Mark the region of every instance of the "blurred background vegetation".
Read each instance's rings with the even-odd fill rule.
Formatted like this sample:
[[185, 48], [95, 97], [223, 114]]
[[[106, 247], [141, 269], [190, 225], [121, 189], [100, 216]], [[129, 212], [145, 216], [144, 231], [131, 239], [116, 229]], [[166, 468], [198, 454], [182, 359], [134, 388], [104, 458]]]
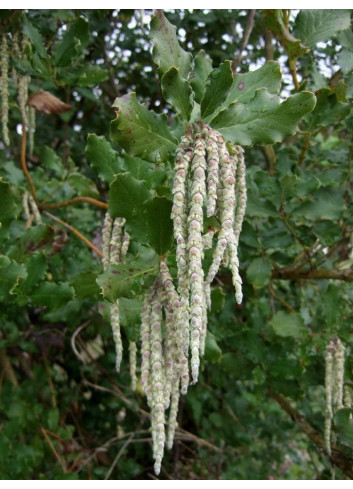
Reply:
[[[217, 66], [226, 59], [232, 60], [236, 74], [254, 70], [271, 58], [280, 62], [283, 75], [282, 98], [301, 90], [311, 90], [317, 95], [316, 109], [302, 120], [297, 134], [276, 145], [246, 148], [248, 206], [240, 242], [240, 269], [244, 284], [244, 305], [236, 307], [230, 275], [220, 272], [213, 287], [213, 304], [209, 320], [209, 340], [199, 383], [182, 399], [175, 447], [164, 456], [161, 479], [330, 479], [333, 463], [337, 479], [352, 478], [353, 431], [349, 401], [334, 417], [334, 445], [330, 461], [324, 450], [325, 388], [325, 349], [329, 340], [337, 335], [346, 347], [345, 382], [347, 400], [353, 385], [351, 347], [353, 338], [352, 167], [353, 36], [350, 10], [283, 11], [275, 10], [171, 10], [164, 13], [177, 30], [183, 48], [195, 54], [203, 48]], [[30, 40], [21, 53], [9, 57], [9, 147], [0, 142], [0, 173], [1, 179], [0, 230], [0, 478], [5, 479], [154, 479], [148, 411], [143, 394], [131, 392], [127, 360], [119, 377], [114, 370], [114, 351], [109, 322], [99, 313], [100, 291], [95, 280], [102, 268], [99, 256], [50, 215], [70, 224], [98, 247], [105, 210], [84, 201], [51, 210], [47, 204], [63, 202], [78, 196], [107, 202], [109, 187], [97, 170], [97, 155], [85, 150], [90, 132], [109, 139], [109, 123], [114, 117], [113, 100], [133, 90], [150, 109], [171, 115], [171, 108], [163, 101], [157, 74], [152, 60], [149, 33], [150, 10], [1, 10], [0, 25], [10, 41], [17, 30]], [[27, 165], [41, 205], [42, 224], [27, 223], [21, 201], [28, 182], [20, 166], [23, 139], [22, 122], [12, 70], [30, 77], [29, 94], [45, 89], [73, 108], [62, 114], [37, 113], [33, 152], [27, 154]], [[124, 342], [139, 327], [138, 317], [130, 312], [123, 318]], [[170, 166], [164, 165], [161, 180], [170, 178]]]

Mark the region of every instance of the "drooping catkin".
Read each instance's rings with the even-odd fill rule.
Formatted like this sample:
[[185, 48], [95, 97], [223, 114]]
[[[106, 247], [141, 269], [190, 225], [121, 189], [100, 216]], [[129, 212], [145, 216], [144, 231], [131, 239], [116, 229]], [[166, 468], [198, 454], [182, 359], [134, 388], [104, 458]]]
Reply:
[[137, 357], [137, 346], [135, 342], [131, 341], [129, 341], [129, 361], [130, 371], [131, 387], [132, 391], [136, 391], [137, 381], [136, 369]]
[[344, 355], [345, 349], [343, 344], [339, 338], [336, 336], [331, 339], [326, 348], [325, 359], [325, 392], [326, 398], [325, 421], [325, 428], [324, 433], [325, 445], [328, 455], [331, 455], [331, 439], [332, 421], [336, 411], [344, 407], [344, 402], [343, 398], [344, 390]]
[[[238, 253], [239, 237], [245, 212], [246, 200], [245, 169], [243, 150], [240, 146], [227, 144], [221, 134], [203, 123], [195, 123], [189, 127], [177, 150], [174, 182], [173, 187], [173, 206], [172, 215], [176, 245], [176, 255], [178, 275], [178, 291], [184, 315], [183, 337], [184, 353], [186, 357], [191, 353], [190, 365], [193, 384], [197, 382], [200, 364], [200, 356], [204, 354], [207, 332], [207, 311], [211, 306], [211, 298], [210, 287], [221, 266], [226, 266], [231, 270], [237, 304], [242, 302], [242, 282], [239, 272], [239, 264]], [[212, 248], [215, 240], [215, 245], [212, 261], [206, 276], [203, 269], [204, 251]], [[204, 214], [209, 218], [214, 217], [219, 221], [220, 229], [216, 230], [211, 227], [204, 231]], [[185, 383], [182, 391], [186, 392]]]
[[34, 144], [34, 137], [36, 126], [36, 111], [34, 107], [27, 106], [28, 130], [28, 146], [29, 154], [31, 155], [33, 154]]
[[[28, 120], [26, 107], [28, 98], [28, 88], [30, 77], [24, 74], [18, 73], [18, 97], [19, 109], [21, 117], [22, 123], [28, 126]], [[22, 53], [24, 53], [27, 45], [29, 44], [29, 40], [25, 37], [23, 37], [21, 44]]]
[[8, 80], [8, 55], [7, 36], [5, 32], [2, 34], [1, 41], [0, 66], [1, 70], [0, 84], [1, 106], [2, 130], [3, 141], [6, 146], [10, 145], [9, 133], [8, 128], [9, 97]]
[[[102, 232], [102, 261], [104, 270], [106, 270], [109, 265], [118, 265], [119, 263], [123, 263], [127, 252], [130, 239], [128, 234], [124, 232], [125, 218], [120, 218], [112, 219], [108, 212], [107, 212], [105, 216]], [[112, 332], [116, 353], [116, 369], [119, 373], [123, 352], [123, 345], [121, 335], [120, 320], [119, 299], [110, 307]], [[135, 367], [130, 364], [131, 373]], [[134, 360], [134, 365], [136, 362], [136, 356]], [[130, 350], [130, 359], [132, 358]], [[132, 380], [132, 386], [134, 381]]]

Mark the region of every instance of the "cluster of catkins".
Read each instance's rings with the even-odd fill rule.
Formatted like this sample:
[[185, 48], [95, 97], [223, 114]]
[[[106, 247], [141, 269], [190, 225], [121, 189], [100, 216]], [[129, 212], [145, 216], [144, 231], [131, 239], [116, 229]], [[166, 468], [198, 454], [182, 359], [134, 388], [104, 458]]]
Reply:
[[[125, 218], [120, 218], [112, 219], [107, 211], [104, 222], [102, 233], [102, 260], [105, 271], [109, 265], [117, 265], [124, 262], [130, 242], [130, 235], [124, 230]], [[115, 345], [116, 353], [116, 369], [119, 373], [123, 352], [123, 348], [120, 325], [119, 300], [117, 300], [114, 305], [111, 305], [111, 321], [112, 333]], [[132, 388], [136, 389], [136, 344], [133, 342], [129, 342], [130, 370]]]
[[[211, 308], [211, 298], [210, 287], [221, 265], [225, 265], [231, 270], [237, 304], [242, 302], [242, 281], [239, 274], [238, 243], [246, 206], [246, 188], [243, 149], [239, 146], [226, 144], [222, 135], [202, 122], [191, 126], [179, 145], [176, 157], [175, 174], [173, 189], [173, 200], [172, 217], [174, 225], [174, 234], [176, 241], [176, 255], [178, 274], [178, 284], [177, 289], [180, 299], [182, 324], [183, 352], [186, 357], [191, 352], [191, 367], [192, 383], [197, 383], [201, 357], [204, 353], [207, 327], [207, 308]], [[213, 247], [215, 241], [215, 246], [211, 266], [206, 274], [203, 268], [204, 251]], [[217, 234], [215, 228], [204, 229], [204, 206], [206, 210], [206, 215], [217, 219], [219, 226]]]
[[325, 424], [325, 444], [328, 455], [331, 455], [331, 430], [333, 417], [337, 410], [344, 408], [342, 407], [350, 408], [352, 405], [351, 395], [348, 386], [344, 386], [344, 361], [345, 347], [339, 338], [336, 336], [331, 339], [326, 348], [325, 363], [325, 385], [326, 401]]
[[[245, 212], [246, 200], [245, 168], [243, 150], [240, 146], [226, 144], [222, 135], [204, 123], [192, 124], [181, 141], [176, 154], [172, 214], [176, 244], [177, 281], [175, 285], [165, 260], [161, 259], [158, 276], [145, 295], [141, 320], [141, 385], [146, 395], [151, 414], [154, 467], [157, 476], [160, 471], [165, 446], [172, 448], [177, 422], [179, 396], [186, 393], [190, 382], [194, 384], [198, 381], [200, 358], [204, 354], [207, 331], [207, 311], [211, 306], [211, 285], [221, 265], [227, 266], [232, 272], [236, 300], [239, 304], [242, 300], [241, 279], [239, 273], [238, 249], [239, 237]], [[107, 215], [103, 230], [103, 263], [105, 267], [110, 263], [121, 263], [124, 259], [121, 229], [125, 220], [116, 219], [112, 228], [111, 218]], [[112, 307], [112, 325], [117, 354], [117, 369], [121, 359], [121, 343], [120, 330], [114, 318], [118, 315], [118, 304]], [[204, 250], [214, 248], [213, 257], [209, 270], [205, 273], [203, 267]], [[213, 228], [204, 229], [204, 214], [219, 224]], [[119, 233], [114, 232], [114, 226], [120, 226]], [[121, 251], [115, 260], [116, 249]], [[116, 234], [120, 240], [118, 244]]]
[[[2, 130], [2, 136], [4, 144], [8, 146], [10, 142], [8, 127], [9, 99], [9, 61], [10, 55], [18, 59], [25, 59], [25, 55], [26, 47], [29, 42], [25, 36], [20, 37], [19, 33], [15, 32], [10, 35], [4, 32], [1, 38], [0, 65], [1, 71], [0, 84], [1, 106]], [[28, 97], [28, 86], [30, 77], [19, 72], [13, 66], [11, 76], [13, 84], [17, 87], [18, 97], [18, 104], [22, 122], [28, 127], [29, 137], [29, 150], [32, 154], [33, 142], [33, 137], [35, 122], [35, 112], [34, 108], [26, 106]]]

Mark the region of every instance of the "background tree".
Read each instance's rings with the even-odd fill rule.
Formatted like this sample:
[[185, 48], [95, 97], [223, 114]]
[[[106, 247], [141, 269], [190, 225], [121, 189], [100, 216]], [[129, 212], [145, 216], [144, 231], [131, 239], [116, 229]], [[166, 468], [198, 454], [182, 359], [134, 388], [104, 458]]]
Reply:
[[[170, 200], [173, 158], [154, 162], [125, 143], [112, 122], [112, 143], [109, 136], [113, 102], [117, 97], [121, 120], [121, 97], [133, 90], [149, 110], [165, 114], [174, 137], [180, 138], [184, 130], [171, 105], [165, 101], [151, 52], [150, 23], [153, 12], [134, 10], [2, 10], [0, 16], [2, 38], [1, 85], [3, 136], [0, 145], [0, 219], [1, 399], [0, 474], [3, 479], [144, 479], [153, 478], [149, 413], [138, 381], [137, 392], [131, 390], [126, 345], [139, 340], [141, 296], [150, 279], [129, 282], [130, 297], [119, 300], [124, 354], [119, 377], [115, 371], [114, 349], [108, 315], [96, 280], [102, 281], [101, 230], [107, 206], [126, 213], [128, 230], [133, 238], [128, 255], [136, 264], [151, 264], [157, 256], [152, 246], [141, 246], [153, 220], [153, 211], [136, 212], [133, 201], [121, 200], [123, 186], [139, 195], [144, 187], [151, 194]], [[244, 297], [242, 306], [235, 303], [231, 274], [223, 268], [213, 283], [208, 339], [199, 381], [182, 399], [173, 451], [165, 454], [160, 477], [188, 479], [275, 479], [328, 478], [351, 478], [353, 434], [351, 424], [352, 365], [350, 360], [353, 263], [352, 258], [352, 132], [353, 38], [350, 10], [263, 10], [182, 10], [164, 12], [177, 31], [181, 46], [195, 56], [202, 48], [212, 58], [214, 69], [229, 59], [234, 74], [253, 72], [270, 60], [280, 61], [283, 77], [281, 99], [312, 90], [317, 100], [315, 109], [300, 119], [298, 132], [273, 144], [268, 124], [251, 129], [246, 149], [248, 201], [239, 248]], [[130, 171], [133, 181], [114, 177]], [[264, 87], [264, 79], [256, 80], [255, 89]], [[175, 250], [170, 238], [168, 253], [171, 258]], [[287, 111], [283, 120], [286, 124], [294, 114]], [[335, 386], [343, 382], [343, 399]], [[171, 234], [161, 232], [167, 242]]]

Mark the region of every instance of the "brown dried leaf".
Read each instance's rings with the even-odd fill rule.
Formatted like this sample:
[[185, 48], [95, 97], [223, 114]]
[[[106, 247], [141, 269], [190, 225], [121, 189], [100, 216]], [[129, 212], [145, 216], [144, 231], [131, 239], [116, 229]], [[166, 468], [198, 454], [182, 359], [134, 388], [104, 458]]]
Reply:
[[41, 90], [37, 92], [30, 95], [26, 104], [33, 107], [37, 110], [43, 112], [47, 114], [60, 114], [71, 110], [71, 106], [63, 102], [59, 99], [50, 93], [46, 91]]

